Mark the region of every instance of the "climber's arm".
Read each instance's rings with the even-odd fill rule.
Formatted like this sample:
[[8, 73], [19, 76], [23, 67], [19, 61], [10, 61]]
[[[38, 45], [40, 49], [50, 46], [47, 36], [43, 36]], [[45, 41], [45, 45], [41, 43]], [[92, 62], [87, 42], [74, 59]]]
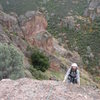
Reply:
[[68, 77], [68, 76], [70, 73], [71, 68], [69, 68], [64, 78], [63, 82], [65, 82]]
[[78, 69], [77, 71], [77, 81], [80, 86], [80, 74]]

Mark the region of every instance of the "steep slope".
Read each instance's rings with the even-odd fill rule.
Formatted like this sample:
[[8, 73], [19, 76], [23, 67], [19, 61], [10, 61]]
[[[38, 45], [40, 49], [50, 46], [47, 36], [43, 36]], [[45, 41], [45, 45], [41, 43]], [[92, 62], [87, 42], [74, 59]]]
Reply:
[[[31, 48], [36, 47], [40, 49], [38, 50], [45, 52], [49, 58], [50, 60], [50, 67], [49, 71], [53, 70], [55, 75], [55, 72], [62, 73], [64, 76], [64, 73], [69, 66], [72, 62], [77, 62], [81, 67], [82, 65], [82, 63], [81, 58], [78, 53], [74, 51], [70, 51], [69, 48], [65, 49], [62, 44], [57, 41], [47, 30], [48, 24], [46, 19], [43, 14], [38, 11], [28, 11], [28, 12], [24, 14], [19, 16], [15, 13], [13, 13], [7, 14], [2, 11], [2, 8], [0, 11], [0, 42], [3, 43], [7, 43], [8, 45], [12, 44], [22, 52], [23, 52], [24, 56], [24, 67], [23, 65], [25, 72], [25, 76], [28, 77], [33, 77], [30, 72], [29, 69], [31, 65], [30, 57], [32, 53], [31, 50]], [[81, 77], [82, 81], [84, 81], [90, 83], [93, 81], [91, 80], [90, 82], [90, 77], [86, 72], [84, 76], [84, 71], [81, 72], [81, 73], [82, 79]], [[63, 75], [62, 78], [63, 80]], [[95, 85], [94, 82], [93, 84]], [[67, 46], [67, 43], [66, 44]], [[50, 75], [49, 76], [50, 78]], [[59, 75], [58, 76], [59, 78]]]
[[40, 81], [29, 79], [21, 79], [14, 81], [7, 79], [8, 80], [4, 80], [0, 81], [0, 99], [3, 100], [75, 100], [73, 99], [78, 100], [100, 100], [100, 90], [96, 89], [92, 87], [86, 86], [88, 87], [81, 87], [73, 85], [68, 85], [61, 83], [63, 82], [51, 81]]
[[1, 10], [0, 11], [0, 43], [5, 43], [9, 45], [12, 44], [20, 51], [24, 54], [24, 65], [25, 73], [27, 77], [32, 77], [32, 76], [29, 71], [31, 64], [30, 59], [31, 61], [32, 48], [37, 48], [41, 51], [45, 52], [48, 57], [49, 57], [50, 61], [50, 69], [54, 71], [58, 71], [64, 72], [73, 61], [74, 61], [80, 64], [81, 63], [81, 59], [78, 53], [76, 52], [72, 52], [68, 49], [66, 49], [62, 46], [58, 44], [60, 43], [46, 30], [48, 25], [48, 24], [43, 14], [38, 11], [29, 11], [27, 12], [23, 15], [18, 16], [16, 13], [7, 14]]

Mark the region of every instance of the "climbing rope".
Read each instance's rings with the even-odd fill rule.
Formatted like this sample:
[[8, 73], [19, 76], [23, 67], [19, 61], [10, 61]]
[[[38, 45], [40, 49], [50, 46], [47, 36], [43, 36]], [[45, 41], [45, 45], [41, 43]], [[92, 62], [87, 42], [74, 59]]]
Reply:
[[51, 86], [48, 94], [46, 100], [50, 100], [49, 99], [52, 93], [52, 91], [54, 87], [55, 86]]
[[59, 84], [57, 84], [52, 86], [51, 86], [48, 94], [46, 100], [49, 100], [51, 95], [52, 95], [52, 90], [55, 89], [53, 88]]

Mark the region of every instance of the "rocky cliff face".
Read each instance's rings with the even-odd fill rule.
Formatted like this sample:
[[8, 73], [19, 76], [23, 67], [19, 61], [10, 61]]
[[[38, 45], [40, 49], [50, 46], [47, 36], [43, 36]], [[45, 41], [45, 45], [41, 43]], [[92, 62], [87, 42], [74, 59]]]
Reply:
[[61, 82], [53, 81], [40, 81], [29, 79], [21, 79], [14, 81], [13, 81], [9, 79], [5, 80], [0, 81], [0, 99], [3, 100], [75, 100], [73, 99], [78, 100], [100, 100], [100, 90], [97, 89], [92, 87], [86, 86], [88, 87], [81, 87], [73, 85], [68, 85]]
[[19, 17], [19, 21], [21, 28], [23, 32], [23, 35], [27, 41], [31, 46], [36, 46], [42, 49], [43, 49], [48, 52], [52, 52], [53, 50], [53, 40], [51, 35], [46, 30], [47, 26], [47, 22], [45, 18], [42, 13], [38, 12], [30, 11], [26, 13], [26, 14]]
[[89, 17], [93, 20], [94, 20], [96, 16], [100, 16], [100, 0], [91, 0], [91, 2], [89, 4], [88, 8], [86, 8], [84, 15]]

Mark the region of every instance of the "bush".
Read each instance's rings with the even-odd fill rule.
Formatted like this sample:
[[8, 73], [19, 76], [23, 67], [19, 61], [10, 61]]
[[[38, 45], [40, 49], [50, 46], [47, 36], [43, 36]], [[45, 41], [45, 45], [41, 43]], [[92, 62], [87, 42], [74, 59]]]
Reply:
[[45, 72], [49, 67], [49, 59], [44, 53], [39, 51], [40, 50], [34, 50], [34, 51], [31, 57], [32, 61], [32, 63], [35, 69], [36, 68], [38, 70], [42, 70], [40, 71]]
[[30, 73], [31, 71], [32, 75], [35, 79], [41, 80], [45, 79], [46, 80], [49, 78], [45, 75], [46, 74], [41, 71], [36, 69], [32, 66], [30, 68]]
[[1, 44], [0, 42], [0, 79], [7, 78], [16, 79], [20, 78], [24, 76], [24, 74], [22, 70], [23, 62], [23, 55], [19, 52], [18, 51], [13, 45]]

